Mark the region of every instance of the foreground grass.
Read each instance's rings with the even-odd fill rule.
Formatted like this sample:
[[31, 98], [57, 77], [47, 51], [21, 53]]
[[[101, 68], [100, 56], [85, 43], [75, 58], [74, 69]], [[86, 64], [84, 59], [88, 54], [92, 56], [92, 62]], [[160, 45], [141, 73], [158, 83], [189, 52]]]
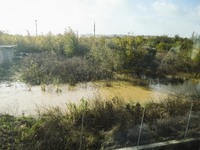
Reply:
[[[0, 149], [18, 149], [33, 150], [35, 149], [46, 150], [80, 149], [80, 144], [82, 149], [110, 149], [127, 146], [132, 146], [136, 145], [142, 113], [144, 106], [142, 106], [138, 103], [131, 103], [125, 102], [117, 97], [115, 97], [105, 102], [98, 98], [90, 102], [81, 99], [81, 105], [69, 104], [67, 110], [69, 111], [63, 112], [58, 108], [54, 108], [43, 114], [38, 115], [38, 117], [15, 117], [8, 115], [0, 115]], [[173, 139], [183, 139], [187, 121], [187, 120], [191, 102], [178, 96], [171, 96], [159, 103], [149, 102], [145, 107], [144, 125], [141, 137], [141, 144], [145, 144], [153, 142], [162, 141]], [[189, 129], [188, 137], [193, 137], [200, 136], [200, 128], [199, 124], [200, 120], [200, 102], [196, 100], [193, 100], [194, 105], [191, 118]]]

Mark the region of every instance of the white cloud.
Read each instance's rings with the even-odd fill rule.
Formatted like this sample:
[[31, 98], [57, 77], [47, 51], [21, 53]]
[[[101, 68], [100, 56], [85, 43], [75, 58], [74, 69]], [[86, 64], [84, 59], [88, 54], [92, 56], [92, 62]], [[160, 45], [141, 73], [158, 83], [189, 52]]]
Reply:
[[198, 5], [196, 9], [194, 10], [194, 14], [197, 18], [198, 17], [199, 20], [200, 14], [200, 5]]
[[163, 0], [156, 0], [155, 2], [154, 0], [152, 7], [154, 11], [162, 15], [171, 15], [173, 13], [177, 13], [178, 9], [178, 7], [174, 4], [170, 2], [167, 2]]
[[148, 10], [147, 6], [139, 4], [137, 6], [138, 11], [145, 12], [149, 11]]
[[185, 4], [183, 8], [178, 2], [170, 0], [98, 0], [27, 0], [4, 0], [1, 2], [0, 17], [0, 30], [7, 30], [11, 33], [19, 33], [26, 34], [26, 29], [29, 30], [31, 34], [35, 34], [35, 19], [38, 19], [38, 33], [42, 33], [46, 34], [49, 30], [55, 33], [63, 33], [66, 28], [71, 27], [75, 30], [78, 30], [80, 34], [91, 33], [93, 32], [93, 23], [96, 22], [96, 32], [102, 34], [108, 34], [119, 33], [126, 34], [131, 31], [137, 34], [178, 34], [186, 36], [191, 32], [200, 30], [200, 5], [195, 7], [189, 7]]

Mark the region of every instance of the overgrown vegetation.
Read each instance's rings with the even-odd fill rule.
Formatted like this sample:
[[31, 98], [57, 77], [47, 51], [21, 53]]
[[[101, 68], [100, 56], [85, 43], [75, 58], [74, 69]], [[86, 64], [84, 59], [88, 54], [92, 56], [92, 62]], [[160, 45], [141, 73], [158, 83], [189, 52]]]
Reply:
[[20, 62], [16, 62], [12, 63], [8, 63], [0, 64], [0, 81], [8, 81], [15, 80], [12, 78], [14, 78], [19, 70], [20, 66], [21, 66]]
[[[124, 100], [114, 96], [113, 100], [103, 101], [98, 98], [90, 102], [81, 99], [81, 105], [70, 104], [67, 108], [68, 111], [64, 112], [57, 108], [52, 109], [41, 115], [37, 118], [21, 116], [23, 117], [14, 117], [7, 115], [0, 115], [0, 149], [25, 149], [53, 149], [61, 150], [66, 149], [80, 149], [80, 142], [82, 139], [82, 149], [111, 149], [119, 147], [130, 146], [136, 145], [138, 136], [142, 113], [144, 106], [142, 106], [138, 103], [132, 103], [124, 102]], [[145, 110], [144, 125], [141, 138], [141, 144], [145, 144], [158, 141], [163, 141], [173, 139], [180, 139], [184, 138], [185, 131], [191, 102], [194, 104], [189, 129], [188, 137], [200, 136], [199, 120], [200, 122], [200, 102], [195, 100], [190, 101], [178, 96], [173, 96], [165, 99], [160, 103], [151, 102], [145, 105]], [[81, 134], [81, 126], [83, 120], [83, 129]]]
[[8, 64], [2, 64], [4, 65], [0, 65], [0, 80], [5, 80], [9, 78], [11, 74], [10, 67], [12, 66]]
[[28, 53], [29, 57], [25, 59], [22, 71], [22, 76], [23, 80], [32, 84], [38, 84], [57, 81], [62, 82], [74, 83], [78, 82], [112, 77], [112, 72], [123, 73], [130, 73], [139, 77], [144, 74], [154, 76], [163, 76], [172, 75], [189, 74], [194, 77], [199, 78], [200, 62], [199, 56], [200, 54], [200, 36], [197, 34], [193, 34], [191, 38], [182, 38], [177, 35], [173, 37], [163, 36], [126, 36], [118, 37], [120, 36], [108, 37], [107, 36], [93, 37], [79, 36], [70, 28], [62, 34], [54, 35], [51, 32], [46, 35], [32, 36], [28, 34], [26, 36], [16, 35], [12, 35], [1, 32], [0, 35], [0, 44], [18, 44], [16, 53], [23, 52]]
[[[175, 37], [161, 36], [135, 36], [109, 37], [105, 36], [97, 37], [90, 37], [78, 36], [73, 30], [69, 29], [62, 34], [56, 35], [50, 33], [46, 35], [32, 36], [11, 35], [6, 33], [0, 32], [0, 44], [18, 44], [16, 53], [25, 52], [27, 56], [18, 61], [14, 61], [13, 65], [2, 64], [0, 67], [0, 79], [7, 80], [17, 73], [20, 73], [22, 80], [30, 84], [41, 84], [45, 92], [45, 84], [51, 84], [68, 83], [73, 85], [79, 82], [106, 79], [106, 87], [112, 86], [108, 79], [112, 78], [114, 73], [118, 73], [119, 76], [123, 74], [133, 75], [139, 77], [143, 75], [149, 75], [155, 77], [161, 77], [169, 75], [173, 76], [183, 74], [188, 74], [199, 79], [200, 73], [200, 36], [194, 33], [191, 39], [186, 38], [182, 38], [177, 35]], [[114, 97], [113, 99], [105, 101], [97, 98], [90, 102], [83, 100], [80, 105], [71, 104], [66, 108], [67, 112], [62, 112], [58, 107], [50, 110], [44, 114], [39, 114], [38, 118], [30, 117], [15, 117], [7, 115], [0, 115], [0, 149], [55, 149], [59, 150], [68, 149], [79, 149], [81, 144], [81, 149], [111, 149], [119, 147], [136, 145], [142, 113], [144, 106], [138, 103], [128, 103], [118, 97]], [[184, 137], [184, 133], [186, 126], [190, 104], [194, 103], [188, 137], [200, 136], [199, 120], [200, 122], [200, 102], [197, 100], [188, 100], [184, 97], [177, 96], [173, 96], [165, 99], [159, 103], [151, 102], [145, 105], [145, 111], [144, 126], [141, 138], [141, 144], [172, 139], [179, 139]]]
[[60, 56], [60, 57], [54, 54], [45, 53], [41, 54], [38, 54], [32, 55], [28, 57], [24, 60], [24, 65], [22, 71], [22, 77], [24, 81], [33, 84], [41, 84], [62, 83], [69, 83], [73, 85], [78, 82], [97, 80], [108, 78], [112, 77], [112, 72], [98, 63], [95, 63], [87, 59], [85, 59], [81, 57], [74, 57], [66, 59], [66, 58]]

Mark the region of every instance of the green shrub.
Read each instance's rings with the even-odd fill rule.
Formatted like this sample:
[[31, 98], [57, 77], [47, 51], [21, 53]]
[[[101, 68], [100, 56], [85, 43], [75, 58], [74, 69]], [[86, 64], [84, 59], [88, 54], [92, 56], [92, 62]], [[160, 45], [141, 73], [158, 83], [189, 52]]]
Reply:
[[68, 83], [72, 85], [76, 84], [78, 82], [97, 80], [106, 78], [110, 78], [112, 76], [112, 72], [103, 67], [99, 64], [94, 63], [88, 60], [81, 57], [76, 57], [68, 58], [60, 57], [54, 54], [46, 53], [42, 53], [44, 54], [38, 54], [27, 57], [24, 61], [24, 65], [22, 71], [22, 79], [27, 82], [31, 84], [49, 84], [55, 82], [55, 81], [61, 83]]

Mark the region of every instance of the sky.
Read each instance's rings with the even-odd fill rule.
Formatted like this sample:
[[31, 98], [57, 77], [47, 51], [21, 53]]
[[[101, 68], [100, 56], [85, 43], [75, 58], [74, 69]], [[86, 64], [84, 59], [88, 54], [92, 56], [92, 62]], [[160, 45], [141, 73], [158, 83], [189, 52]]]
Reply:
[[195, 32], [200, 33], [200, 0], [1, 0], [0, 17], [0, 31], [12, 34], [20, 34], [24, 35], [28, 32], [32, 35], [36, 34], [35, 20], [37, 20], [37, 26], [38, 34], [46, 34], [50, 31], [54, 34], [64, 33], [69, 27], [80, 34], [93, 34], [94, 21], [96, 26], [96, 34], [110, 34], [153, 35], [165, 35], [172, 36], [177, 35], [184, 37], [191, 37], [192, 33]]

